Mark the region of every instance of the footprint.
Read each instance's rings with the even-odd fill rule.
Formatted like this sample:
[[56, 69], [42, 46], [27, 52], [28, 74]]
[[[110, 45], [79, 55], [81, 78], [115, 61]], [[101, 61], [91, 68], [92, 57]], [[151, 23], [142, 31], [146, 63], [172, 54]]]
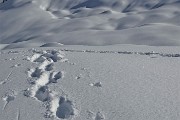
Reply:
[[27, 97], [31, 97], [32, 95], [30, 88], [27, 88], [27, 89], [22, 92], [24, 92], [23, 95]]
[[74, 78], [77, 79], [77, 80], [82, 78], [83, 75], [81, 74], [78, 75]]
[[42, 54], [34, 54], [31, 58], [27, 58], [32, 62], [35, 62], [41, 55]]
[[65, 73], [63, 71], [57, 72], [52, 72], [54, 69], [54, 62], [59, 62], [57, 61], [64, 62], [68, 61], [68, 60], [64, 58], [64, 53], [60, 51], [55, 50], [51, 50], [41, 51], [33, 50], [33, 53], [35, 53], [33, 56], [28, 58], [30, 60], [29, 61], [38, 63], [38, 67], [33, 69], [31, 69], [28, 71], [29, 79], [28, 81], [32, 86], [24, 91], [24, 96], [31, 97], [36, 99], [44, 103], [46, 107], [46, 110], [45, 117], [52, 118], [54, 118], [56, 115], [58, 118], [65, 119], [71, 117], [76, 111], [76, 109], [74, 109], [71, 101], [67, 100], [63, 97], [59, 98], [55, 91], [51, 91], [48, 86], [51, 83], [57, 83], [58, 80], [62, 78], [63, 78]]
[[87, 119], [94, 119], [95, 117], [94, 118], [94, 113], [91, 111], [87, 110], [86, 113], [87, 111]]
[[100, 82], [96, 82], [98, 83], [94, 83], [88, 84], [91, 86], [98, 87], [102, 87], [102, 83]]
[[88, 114], [87, 119], [100, 120], [106, 119], [105, 118], [104, 114], [103, 114], [100, 112], [98, 112], [95, 114], [91, 111], [88, 110], [87, 113]]
[[[28, 97], [36, 97], [36, 94], [39, 89], [42, 90], [40, 88], [44, 86], [48, 86], [47, 85], [49, 82], [49, 73], [45, 71], [44, 73], [43, 71], [39, 78], [34, 81], [33, 85], [30, 89], [26, 89], [24, 92], [24, 95]], [[41, 90], [40, 94], [42, 92]]]
[[60, 51], [54, 50], [46, 50], [48, 51], [37, 52], [39, 53], [35, 52], [37, 53], [33, 55], [30, 59], [31, 62], [37, 62], [41, 63], [47, 60], [50, 60], [48, 61], [53, 60], [51, 61], [56, 62], [63, 59], [64, 57], [64, 53]]
[[3, 110], [6, 109], [7, 106], [9, 102], [13, 101], [15, 98], [16, 97], [16, 93], [15, 92], [11, 90], [11, 93], [6, 93], [2, 98], [5, 102], [5, 104], [3, 108]]
[[101, 112], [97, 112], [96, 115], [95, 120], [101, 120], [105, 119], [105, 117]]
[[42, 55], [45, 56], [43, 57], [49, 58], [53, 60], [53, 62], [56, 62], [64, 58], [64, 53], [63, 53], [59, 51], [54, 50], [50, 51], [46, 51], [46, 53]]
[[12, 66], [11, 67], [11, 68], [20, 67], [22, 65], [20, 64], [16, 64]]
[[50, 63], [52, 64], [47, 65], [45, 69], [46, 71], [50, 71], [54, 69], [54, 63]]
[[35, 84], [38, 86], [44, 86], [48, 84], [49, 82], [49, 73], [45, 71], [46, 72], [43, 72], [39, 78], [40, 79], [37, 79]]
[[44, 63], [43, 61], [39, 67], [39, 69], [41, 69], [45, 71], [46, 67], [53, 62], [50, 60], [45, 60]]
[[39, 57], [32, 62], [37, 62], [41, 63], [45, 61], [47, 59], [43, 56], [41, 56]]
[[50, 74], [50, 83], [57, 83], [57, 80], [63, 78], [64, 76], [64, 72], [62, 71], [58, 72], [54, 72]]
[[38, 66], [35, 70], [31, 69], [29, 72], [31, 73], [31, 77], [37, 77], [38, 78], [42, 75], [43, 71], [41, 68], [40, 70]]
[[76, 76], [75, 79], [80, 79], [82, 77], [80, 76]]
[[44, 87], [40, 87], [36, 93], [35, 98], [36, 98], [40, 101], [44, 102], [49, 100], [50, 98], [50, 92], [47, 86], [42, 86]]
[[71, 116], [75, 114], [74, 111], [74, 109], [71, 101], [67, 100], [63, 97], [60, 97], [59, 103], [59, 107], [57, 108], [56, 115], [57, 117], [63, 119], [67, 119], [71, 117]]
[[55, 62], [56, 62], [64, 58], [64, 56], [57, 52], [58, 53], [56, 53], [50, 58]]

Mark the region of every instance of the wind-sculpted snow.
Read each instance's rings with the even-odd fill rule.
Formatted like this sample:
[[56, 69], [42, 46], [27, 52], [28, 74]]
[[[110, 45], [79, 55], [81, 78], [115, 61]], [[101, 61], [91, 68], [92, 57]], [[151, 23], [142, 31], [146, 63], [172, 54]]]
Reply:
[[0, 48], [3, 49], [24, 48], [29, 47], [49, 47], [47, 46], [54, 47], [62, 46], [62, 44], [69, 45], [99, 45], [126, 44], [144, 45], [157, 46], [180, 46], [179, 35], [180, 27], [179, 29], [180, 0], [111, 0], [113, 1], [105, 0], [8, 0], [5, 2], [0, 4], [0, 22], [2, 23], [0, 29]]

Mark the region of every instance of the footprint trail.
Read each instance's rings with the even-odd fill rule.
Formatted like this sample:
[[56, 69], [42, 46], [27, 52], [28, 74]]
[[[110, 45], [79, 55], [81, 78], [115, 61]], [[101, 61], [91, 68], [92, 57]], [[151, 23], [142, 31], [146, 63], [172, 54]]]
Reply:
[[3, 105], [3, 110], [5, 110], [8, 104], [16, 98], [16, 94], [15, 91], [11, 90], [11, 91], [5, 94], [2, 98], [5, 102], [4, 107]]
[[30, 58], [27, 59], [30, 61], [30, 62], [38, 64], [38, 67], [30, 69], [28, 72], [28, 75], [30, 79], [30, 81], [34, 81], [29, 83], [32, 85], [30, 86], [32, 87], [28, 88], [24, 91], [24, 95], [28, 97], [34, 98], [39, 101], [45, 103], [46, 103], [46, 111], [44, 116], [47, 118], [54, 118], [54, 117], [62, 119], [67, 119], [72, 116], [74, 115], [74, 110], [75, 110], [71, 101], [67, 100], [66, 99], [66, 98], [61, 96], [59, 97], [55, 91], [51, 91], [49, 88], [50, 83], [51, 84], [54, 84], [58, 82], [58, 80], [63, 78], [65, 73], [64, 71], [54, 71], [55, 66], [55, 62], [58, 62], [67, 61], [66, 57], [65, 59], [64, 56], [65, 54], [61, 51], [53, 50], [39, 51], [33, 50], [34, 55]]

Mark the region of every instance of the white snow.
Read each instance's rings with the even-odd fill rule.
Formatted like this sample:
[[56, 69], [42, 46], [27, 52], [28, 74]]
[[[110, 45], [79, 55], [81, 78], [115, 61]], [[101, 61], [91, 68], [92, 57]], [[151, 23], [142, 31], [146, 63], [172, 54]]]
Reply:
[[6, 1], [0, 0], [0, 100], [0, 120], [179, 120], [180, 110], [180, 79], [180, 47], [180, 27], [180, 1], [178, 0], [8, 0]]
[[[57, 120], [62, 119], [70, 119], [77, 120], [81, 119], [86, 120], [90, 119], [95, 120], [104, 120], [102, 119], [113, 120], [125, 119], [132, 120], [136, 119], [145, 120], [143, 119], [150, 120], [154, 119], [159, 120], [179, 120], [179, 89], [180, 91], [179, 83], [180, 73], [179, 75], [180, 60], [179, 47], [161, 47], [135, 46], [133, 45], [129, 46], [122, 45], [120, 46], [93, 47], [81, 46], [66, 46], [54, 48], [19, 49], [9, 50], [2, 50], [0, 56], [0, 68], [1, 81], [5, 80], [4, 84], [0, 84], [0, 95], [2, 98], [0, 101], [0, 105], [3, 106], [0, 113], [0, 120], [10, 120], [18, 117], [19, 120], [24, 119], [29, 120], [36, 119], [40, 120], [47, 119], [53, 119]], [[45, 62], [43, 61], [36, 62], [25, 59], [28, 56], [33, 59], [38, 52], [39, 57], [46, 56], [46, 60], [53, 61], [54, 66], [51, 70], [44, 69], [50, 64], [47, 64], [43, 67], [39, 67]], [[56, 61], [50, 60], [55, 53], [61, 54], [64, 58], [68, 59], [68, 62]], [[20, 63], [22, 64], [17, 67], [10, 67]], [[14, 58], [17, 57], [13, 60], [8, 60]], [[53, 54], [49, 56], [46, 54]], [[34, 72], [37, 72], [36, 76]]]

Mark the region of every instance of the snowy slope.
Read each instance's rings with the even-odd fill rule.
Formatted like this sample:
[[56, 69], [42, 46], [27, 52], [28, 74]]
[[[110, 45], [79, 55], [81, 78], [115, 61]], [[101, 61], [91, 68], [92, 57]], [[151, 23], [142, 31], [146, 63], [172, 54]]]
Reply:
[[124, 44], [149, 45], [152, 46], [180, 46], [179, 36], [180, 28], [179, 29], [180, 11], [180, 1], [178, 0], [106, 0], [7, 0], [6, 2], [0, 4], [0, 44], [1, 49], [16, 48], [20, 47], [45, 46], [61, 46], [60, 43], [68, 45], [101, 45]]
[[162, 48], [142, 46], [119, 46], [97, 47], [69, 46], [63, 46], [56, 48], [18, 49], [14, 50], [2, 50], [0, 56], [0, 74], [1, 78], [0, 87], [0, 107], [0, 120], [52, 120], [50, 119], [58, 120], [62, 119], [69, 120], [137, 120], [178, 120], [180, 111], [179, 106], [180, 105], [179, 98], [180, 85], [179, 81], [180, 75], [179, 73], [180, 61], [179, 47], [164, 47]]

